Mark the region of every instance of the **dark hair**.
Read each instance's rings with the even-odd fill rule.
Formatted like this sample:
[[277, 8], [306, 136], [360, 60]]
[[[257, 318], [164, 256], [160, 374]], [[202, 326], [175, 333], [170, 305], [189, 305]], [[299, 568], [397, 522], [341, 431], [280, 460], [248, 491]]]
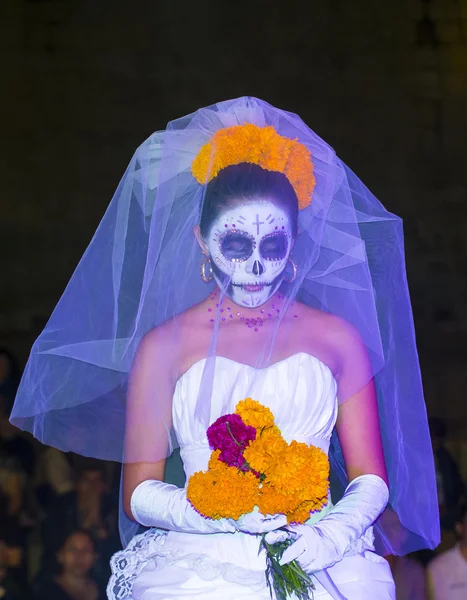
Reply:
[[210, 229], [214, 220], [225, 211], [248, 201], [266, 198], [286, 211], [292, 222], [292, 233], [296, 237], [298, 226], [298, 200], [294, 188], [283, 173], [266, 170], [255, 164], [243, 163], [224, 168], [219, 173], [206, 187], [199, 223], [201, 235], [205, 238], [209, 235]]
[[79, 463], [76, 469], [76, 474], [78, 479], [82, 477], [85, 473], [92, 472], [98, 472], [106, 482], [107, 476], [107, 472], [106, 467], [104, 463], [98, 459], [89, 458], [85, 458]]
[[59, 546], [59, 550], [62, 550], [70, 538], [71, 538], [75, 535], [84, 535], [88, 538], [91, 543], [93, 547], [93, 551], [97, 554], [97, 543], [91, 531], [87, 529], [83, 528], [77, 528], [75, 529], [67, 530], [61, 538], [61, 542]]

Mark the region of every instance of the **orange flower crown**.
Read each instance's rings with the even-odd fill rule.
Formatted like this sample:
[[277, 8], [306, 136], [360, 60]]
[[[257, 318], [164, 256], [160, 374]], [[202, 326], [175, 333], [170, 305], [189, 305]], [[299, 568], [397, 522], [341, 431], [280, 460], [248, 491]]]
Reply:
[[212, 137], [210, 141], [202, 147], [192, 164], [192, 174], [200, 184], [205, 185], [215, 178], [223, 168], [245, 162], [255, 164], [266, 170], [280, 172], [285, 175], [295, 190], [298, 200], [298, 206], [300, 210], [309, 206], [316, 183], [313, 172], [314, 168], [310, 152], [305, 145], [296, 140], [289, 139], [278, 134], [273, 126], [260, 127], [253, 124], [244, 124], [218, 130]]

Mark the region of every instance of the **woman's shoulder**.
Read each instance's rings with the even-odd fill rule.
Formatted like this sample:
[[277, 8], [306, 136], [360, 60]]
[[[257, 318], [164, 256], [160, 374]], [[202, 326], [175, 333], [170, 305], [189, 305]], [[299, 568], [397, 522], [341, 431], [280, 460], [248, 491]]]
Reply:
[[366, 363], [366, 350], [358, 332], [350, 323], [338, 316], [301, 304], [297, 308], [298, 319], [295, 320], [298, 333], [299, 346], [305, 348], [312, 354], [316, 356], [330, 368], [338, 381], [346, 365], [357, 363]]
[[309, 306], [298, 302], [296, 304], [296, 311], [299, 317], [297, 322], [307, 335], [317, 335], [322, 339], [328, 340], [331, 343], [337, 343], [341, 346], [343, 342], [360, 339], [358, 331], [346, 320], [338, 316]]
[[177, 363], [183, 363], [186, 353], [190, 353], [190, 345], [202, 345], [204, 340], [208, 344], [210, 332], [209, 322], [205, 317], [205, 309], [201, 302], [148, 331], [140, 341], [137, 351], [137, 357], [152, 364], [169, 366], [177, 372]]

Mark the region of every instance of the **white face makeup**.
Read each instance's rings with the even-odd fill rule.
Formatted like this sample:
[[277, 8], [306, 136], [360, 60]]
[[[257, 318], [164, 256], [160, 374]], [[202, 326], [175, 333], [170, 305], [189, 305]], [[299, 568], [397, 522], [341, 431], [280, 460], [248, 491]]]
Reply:
[[252, 308], [264, 304], [275, 292], [281, 284], [293, 241], [291, 220], [284, 210], [267, 200], [248, 202], [226, 211], [214, 221], [206, 244], [212, 261], [214, 277], [221, 289], [228, 283], [225, 293], [233, 302], [241, 306]]

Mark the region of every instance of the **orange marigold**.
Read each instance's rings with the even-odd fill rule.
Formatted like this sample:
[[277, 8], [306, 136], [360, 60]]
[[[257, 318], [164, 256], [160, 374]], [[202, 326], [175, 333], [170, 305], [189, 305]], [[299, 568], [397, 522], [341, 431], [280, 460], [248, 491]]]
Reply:
[[211, 471], [221, 471], [228, 467], [228, 465], [222, 461], [218, 460], [221, 453], [221, 450], [216, 450], [211, 453], [211, 455], [208, 464], [208, 469]]
[[[287, 513], [287, 517], [288, 523], [305, 523], [309, 519], [311, 511], [317, 510], [317, 509], [314, 503], [310, 501], [308, 502], [305, 501], [300, 504], [291, 512]], [[318, 508], [320, 509], [324, 507], [327, 502], [325, 502]]]
[[288, 514], [296, 510], [298, 502], [294, 495], [285, 493], [281, 493], [274, 488], [274, 486], [263, 484], [260, 490], [260, 496], [258, 500], [258, 508], [263, 515]]
[[187, 487], [187, 498], [198, 512], [204, 516], [213, 519], [228, 518], [237, 519], [242, 515], [251, 512], [257, 503], [258, 497], [259, 480], [252, 472], [241, 472], [237, 468], [226, 466], [218, 470], [203, 472], [197, 472], [190, 477]]
[[260, 473], [264, 474], [269, 472], [271, 464], [279, 464], [287, 450], [287, 444], [275, 427], [263, 431], [255, 440], [249, 442], [248, 446], [244, 451], [243, 456], [251, 468]]
[[270, 409], [264, 406], [257, 401], [250, 398], [246, 398], [238, 403], [235, 410], [235, 413], [240, 416], [242, 420], [246, 425], [254, 427], [258, 430], [265, 428], [272, 427], [274, 424], [274, 416]]
[[260, 505], [264, 508], [270, 510], [274, 508], [274, 498], [276, 498], [280, 509], [284, 504], [283, 498], [291, 498], [288, 508], [285, 512], [289, 522], [305, 522], [308, 518], [311, 511], [321, 510], [328, 503], [329, 485], [329, 463], [327, 455], [319, 448], [294, 441], [287, 446], [283, 455], [277, 455], [269, 462], [262, 488], [259, 493], [268, 497], [260, 501]]
[[192, 164], [192, 172], [197, 181], [204, 185], [216, 177], [220, 170], [228, 166], [235, 165], [245, 162], [255, 164], [269, 171], [277, 171], [283, 173], [291, 183], [297, 195], [299, 209], [304, 209], [311, 203], [312, 195], [316, 182], [313, 172], [314, 168], [310, 152], [306, 146], [298, 141], [279, 135], [273, 126], [260, 127], [249, 123], [220, 129], [214, 134], [209, 142], [202, 147]]

